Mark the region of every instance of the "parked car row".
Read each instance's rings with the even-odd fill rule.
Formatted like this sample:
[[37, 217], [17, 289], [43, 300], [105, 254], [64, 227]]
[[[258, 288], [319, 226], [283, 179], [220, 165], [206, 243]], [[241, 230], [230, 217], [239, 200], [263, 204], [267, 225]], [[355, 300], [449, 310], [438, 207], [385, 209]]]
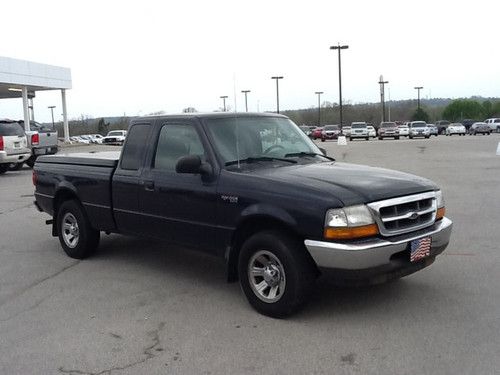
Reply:
[[474, 132], [472, 129], [473, 125], [479, 123], [488, 125], [489, 133], [494, 132], [500, 133], [500, 118], [490, 118], [483, 121], [479, 121], [471, 119], [464, 119], [459, 123], [452, 123], [446, 120], [440, 120], [435, 123], [438, 128], [439, 134], [443, 134], [449, 135], [446, 129], [450, 126], [456, 127], [457, 124], [461, 125], [465, 127], [465, 133], [473, 134]]
[[74, 143], [87, 144], [97, 144], [118, 145], [122, 145], [124, 142], [127, 134], [127, 130], [114, 130], [109, 132], [105, 137], [100, 134], [91, 134], [75, 136], [70, 137], [70, 142]]

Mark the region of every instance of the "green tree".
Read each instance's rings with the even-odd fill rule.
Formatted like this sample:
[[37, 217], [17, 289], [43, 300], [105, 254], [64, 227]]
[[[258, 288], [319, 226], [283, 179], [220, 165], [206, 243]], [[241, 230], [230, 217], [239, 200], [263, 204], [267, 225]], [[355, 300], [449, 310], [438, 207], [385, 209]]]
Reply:
[[417, 109], [413, 114], [411, 118], [412, 121], [422, 121], [429, 122], [429, 116], [427, 112], [421, 108], [417, 108]]
[[467, 118], [474, 119], [478, 119], [483, 117], [484, 108], [479, 102], [475, 100], [465, 99], [459, 99], [455, 100], [446, 107], [443, 113], [443, 118], [452, 121], [458, 121]]

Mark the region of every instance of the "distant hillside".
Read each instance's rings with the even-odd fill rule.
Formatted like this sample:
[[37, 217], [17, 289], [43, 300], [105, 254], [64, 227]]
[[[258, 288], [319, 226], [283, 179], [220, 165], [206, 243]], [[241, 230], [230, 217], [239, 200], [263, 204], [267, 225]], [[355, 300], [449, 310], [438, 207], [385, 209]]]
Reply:
[[[343, 113], [344, 123], [349, 123], [355, 121], [364, 121], [376, 124], [382, 120], [382, 111], [380, 102], [374, 103], [343, 104]], [[385, 103], [386, 109], [386, 120], [397, 121], [405, 121], [410, 119], [417, 107], [417, 99], [413, 100], [404, 100], [396, 101], [392, 100]], [[421, 107], [429, 114], [431, 123], [443, 118], [442, 114], [447, 105], [456, 99], [444, 98], [434, 98], [432, 99], [421, 99]], [[289, 117], [298, 124], [318, 125], [318, 107], [309, 107], [311, 108], [282, 111], [283, 114]], [[333, 103], [323, 102], [321, 109], [321, 124], [339, 124], [339, 108], [338, 103]], [[471, 97], [470, 99], [480, 102], [488, 100], [492, 102], [499, 102], [500, 98]]]

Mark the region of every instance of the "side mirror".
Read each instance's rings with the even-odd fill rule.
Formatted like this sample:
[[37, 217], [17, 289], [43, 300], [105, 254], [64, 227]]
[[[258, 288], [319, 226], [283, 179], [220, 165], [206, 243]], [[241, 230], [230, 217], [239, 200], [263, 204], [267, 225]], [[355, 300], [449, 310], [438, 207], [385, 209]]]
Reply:
[[327, 156], [327, 152], [326, 149], [325, 149], [321, 147], [319, 147], [319, 149], [323, 154], [323, 155]]
[[206, 175], [212, 173], [212, 167], [207, 163], [203, 163], [199, 155], [188, 155], [183, 157], [179, 158], [176, 164], [176, 169], [175, 167], [177, 173], [199, 174]]

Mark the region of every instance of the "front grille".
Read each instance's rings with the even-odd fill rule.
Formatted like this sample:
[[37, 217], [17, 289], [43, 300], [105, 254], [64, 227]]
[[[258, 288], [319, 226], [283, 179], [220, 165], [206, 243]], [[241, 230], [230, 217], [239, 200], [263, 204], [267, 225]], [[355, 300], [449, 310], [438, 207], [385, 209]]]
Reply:
[[435, 192], [423, 193], [375, 202], [368, 204], [368, 206], [371, 210], [378, 225], [381, 234], [387, 236], [397, 235], [417, 230], [433, 224], [435, 220], [437, 207]]

